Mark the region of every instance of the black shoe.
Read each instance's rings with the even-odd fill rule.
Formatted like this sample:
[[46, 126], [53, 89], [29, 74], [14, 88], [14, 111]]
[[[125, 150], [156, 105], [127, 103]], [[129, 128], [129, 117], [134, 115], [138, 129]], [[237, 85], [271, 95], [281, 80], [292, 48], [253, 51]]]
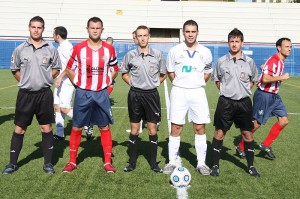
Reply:
[[43, 168], [44, 172], [46, 172], [48, 174], [54, 174], [55, 172], [54, 168], [53, 170], [53, 165], [50, 163], [48, 163], [44, 165]]
[[265, 152], [269, 158], [274, 159], [275, 158], [275, 154], [274, 156], [272, 149], [269, 147], [267, 147], [262, 144], [260, 146], [259, 144], [260, 150]]
[[58, 141], [63, 140], [64, 140], [64, 137], [59, 136], [57, 135], [53, 135], [54, 140], [60, 140]]
[[85, 134], [86, 132], [86, 139], [88, 140], [92, 140], [93, 138], [93, 126], [90, 126], [86, 127], [85, 125], [84, 130]]
[[260, 177], [260, 175], [257, 170], [256, 170], [254, 166], [250, 166], [248, 169], [249, 174], [252, 176], [256, 177]]
[[18, 166], [10, 163], [8, 165], [7, 164], [5, 168], [2, 172], [2, 174], [10, 174], [17, 170], [18, 168]]
[[158, 173], [162, 173], [163, 171], [164, 170], [160, 168], [157, 163], [156, 163], [152, 165], [151, 168], [154, 172]]
[[124, 172], [129, 172], [133, 171], [136, 167], [136, 163], [129, 163], [129, 165], [128, 166], [124, 168]]
[[219, 176], [219, 169], [218, 165], [214, 165], [211, 169], [211, 171], [210, 175], [213, 176]]

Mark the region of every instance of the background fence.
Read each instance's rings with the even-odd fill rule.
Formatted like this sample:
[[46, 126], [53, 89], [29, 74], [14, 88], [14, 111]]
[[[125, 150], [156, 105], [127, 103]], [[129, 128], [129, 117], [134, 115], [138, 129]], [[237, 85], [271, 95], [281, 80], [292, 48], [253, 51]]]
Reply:
[[[254, 59], [258, 68], [262, 64], [273, 54], [278, 53], [274, 44], [247, 43], [245, 43], [243, 48], [243, 52]], [[0, 40], [0, 68], [4, 68], [9, 69], [11, 57], [12, 53], [16, 46], [20, 44], [25, 40], [21, 39], [7, 39], [5, 40]], [[285, 60], [285, 67], [284, 72], [288, 72], [292, 76], [300, 76], [300, 46], [294, 46], [292, 50], [291, 56]], [[200, 42], [211, 50], [213, 57], [213, 64], [215, 64], [218, 58], [222, 56], [227, 53], [229, 49], [227, 43], [214, 43]], [[135, 44], [131, 42], [125, 41], [115, 41], [114, 46], [117, 52], [117, 57], [119, 62], [121, 62], [125, 54], [130, 50], [135, 48]], [[169, 49], [178, 43], [150, 43], [151, 46], [162, 51], [165, 57], [167, 56]], [[79, 40], [71, 40], [73, 45], [79, 42]], [[54, 45], [58, 44], [53, 43]]]

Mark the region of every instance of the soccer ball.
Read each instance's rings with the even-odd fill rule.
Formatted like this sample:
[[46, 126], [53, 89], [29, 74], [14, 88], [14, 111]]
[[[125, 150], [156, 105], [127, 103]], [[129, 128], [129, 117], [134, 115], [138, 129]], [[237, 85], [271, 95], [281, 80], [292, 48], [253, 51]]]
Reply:
[[191, 175], [188, 169], [184, 167], [176, 167], [172, 173], [170, 177], [170, 180], [175, 187], [187, 187], [189, 184], [191, 180]]

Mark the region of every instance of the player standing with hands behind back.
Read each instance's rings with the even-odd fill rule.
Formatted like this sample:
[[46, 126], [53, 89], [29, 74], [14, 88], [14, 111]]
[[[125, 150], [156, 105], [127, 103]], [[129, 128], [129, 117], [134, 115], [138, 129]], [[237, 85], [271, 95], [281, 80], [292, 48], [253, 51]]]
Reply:
[[109, 125], [114, 122], [107, 87], [112, 83], [112, 68], [117, 66], [117, 60], [115, 50], [112, 46], [101, 40], [101, 36], [103, 29], [103, 23], [101, 19], [97, 17], [91, 17], [87, 23], [87, 30], [89, 37], [88, 39], [74, 46], [72, 55], [67, 65], [67, 75], [76, 87], [73, 112], [73, 125], [70, 137], [70, 160], [63, 170], [64, 173], [69, 173], [77, 168], [76, 163], [77, 155], [81, 140], [82, 129], [84, 126], [97, 125], [100, 130], [101, 140], [104, 156], [104, 170], [108, 173], [112, 173], [116, 172], [111, 160], [112, 152], [112, 137]]
[[145, 26], [139, 26], [136, 30], [136, 37], [138, 44], [137, 48], [128, 52], [124, 58], [120, 70], [123, 80], [130, 86], [130, 90], [128, 94], [128, 109], [131, 128], [129, 139], [128, 151], [129, 153], [129, 165], [124, 168], [124, 172], [131, 172], [136, 168], [137, 154], [137, 145], [140, 127], [141, 123], [140, 122], [142, 118], [147, 121], [147, 126], [150, 144], [149, 148], [150, 150], [150, 164], [151, 168], [154, 172], [161, 173], [162, 169], [158, 165], [156, 161], [157, 155], [157, 146], [158, 142], [157, 129], [157, 124], [161, 119], [161, 107], [159, 94], [157, 88], [166, 77], [166, 67], [162, 52], [152, 48], [148, 44], [150, 37], [150, 29]]
[[214, 118], [215, 134], [212, 142], [213, 152], [213, 164], [211, 176], [219, 176], [219, 164], [224, 138], [227, 132], [234, 123], [237, 128], [239, 128], [242, 136], [245, 140], [245, 149], [247, 164], [247, 170], [251, 176], [257, 177], [261, 176], [253, 165], [254, 159], [254, 140], [251, 132], [253, 128], [252, 115], [251, 89], [258, 77], [258, 74], [254, 60], [243, 53], [242, 49], [244, 38], [243, 33], [235, 27], [228, 35], [228, 44], [230, 49], [228, 53], [220, 58], [218, 60], [214, 69], [212, 79], [215, 82], [220, 94], [215, 112]]
[[206, 164], [207, 141], [205, 129], [205, 124], [210, 123], [210, 116], [208, 102], [206, 96], [205, 89], [206, 83], [209, 79], [212, 71], [212, 55], [209, 49], [198, 43], [197, 38], [199, 32], [198, 29], [198, 24], [193, 20], [188, 20], [183, 25], [183, 31], [184, 41], [171, 49], [168, 55], [167, 64], [168, 75], [173, 84], [170, 96], [170, 110], [171, 132], [168, 145], [169, 163], [164, 168], [164, 174], [171, 174], [176, 166], [176, 159], [179, 158], [180, 138], [185, 122], [186, 115], [188, 112], [188, 121], [193, 123], [193, 132], [195, 140], [195, 145], [198, 163], [197, 164], [196, 170], [203, 175], [210, 175], [210, 169]]
[[31, 125], [33, 117], [35, 114], [38, 121], [42, 135], [42, 147], [44, 155], [44, 171], [49, 174], [53, 174], [55, 172], [52, 165], [53, 141], [52, 123], [55, 123], [53, 104], [53, 94], [51, 88], [54, 78], [58, 75], [61, 68], [61, 63], [58, 52], [55, 47], [43, 39], [42, 37], [45, 27], [45, 21], [39, 16], [35, 16], [30, 20], [28, 28], [30, 33], [30, 38], [20, 45], [14, 50], [11, 61], [11, 70], [15, 78], [18, 82], [19, 90], [16, 102], [15, 118], [14, 122], [15, 126], [11, 141], [10, 156], [10, 161], [2, 173], [5, 174], [9, 174], [17, 170], [17, 160], [23, 145], [23, 138], [28, 126]]

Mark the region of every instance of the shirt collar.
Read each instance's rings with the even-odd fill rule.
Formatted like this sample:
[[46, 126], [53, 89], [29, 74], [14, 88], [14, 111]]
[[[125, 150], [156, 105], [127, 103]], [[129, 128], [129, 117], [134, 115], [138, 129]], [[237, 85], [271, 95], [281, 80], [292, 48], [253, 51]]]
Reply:
[[[149, 46], [148, 47], [148, 54], [145, 56], [150, 56], [154, 57], [154, 53], [153, 49]], [[141, 49], [137, 47], [136, 51], [139, 57], [141, 54], [143, 53], [139, 50]]]
[[[42, 38], [42, 42], [40, 46], [41, 47], [49, 44], [48, 43], [48, 42], [43, 39]], [[27, 47], [28, 46], [32, 45], [33, 47], [33, 44], [31, 42], [29, 38], [26, 40]]]
[[[188, 48], [185, 42], [182, 42], [182, 45], [183, 51], [188, 51]], [[195, 49], [195, 51], [199, 52], [200, 50], [200, 44], [198, 43]]]
[[[233, 56], [229, 53], [231, 52], [228, 52], [226, 57], [228, 61], [229, 60], [232, 60], [233, 58]], [[242, 61], [246, 62], [246, 56], [242, 51], [242, 55], [240, 59], [238, 60], [244, 60]]]

